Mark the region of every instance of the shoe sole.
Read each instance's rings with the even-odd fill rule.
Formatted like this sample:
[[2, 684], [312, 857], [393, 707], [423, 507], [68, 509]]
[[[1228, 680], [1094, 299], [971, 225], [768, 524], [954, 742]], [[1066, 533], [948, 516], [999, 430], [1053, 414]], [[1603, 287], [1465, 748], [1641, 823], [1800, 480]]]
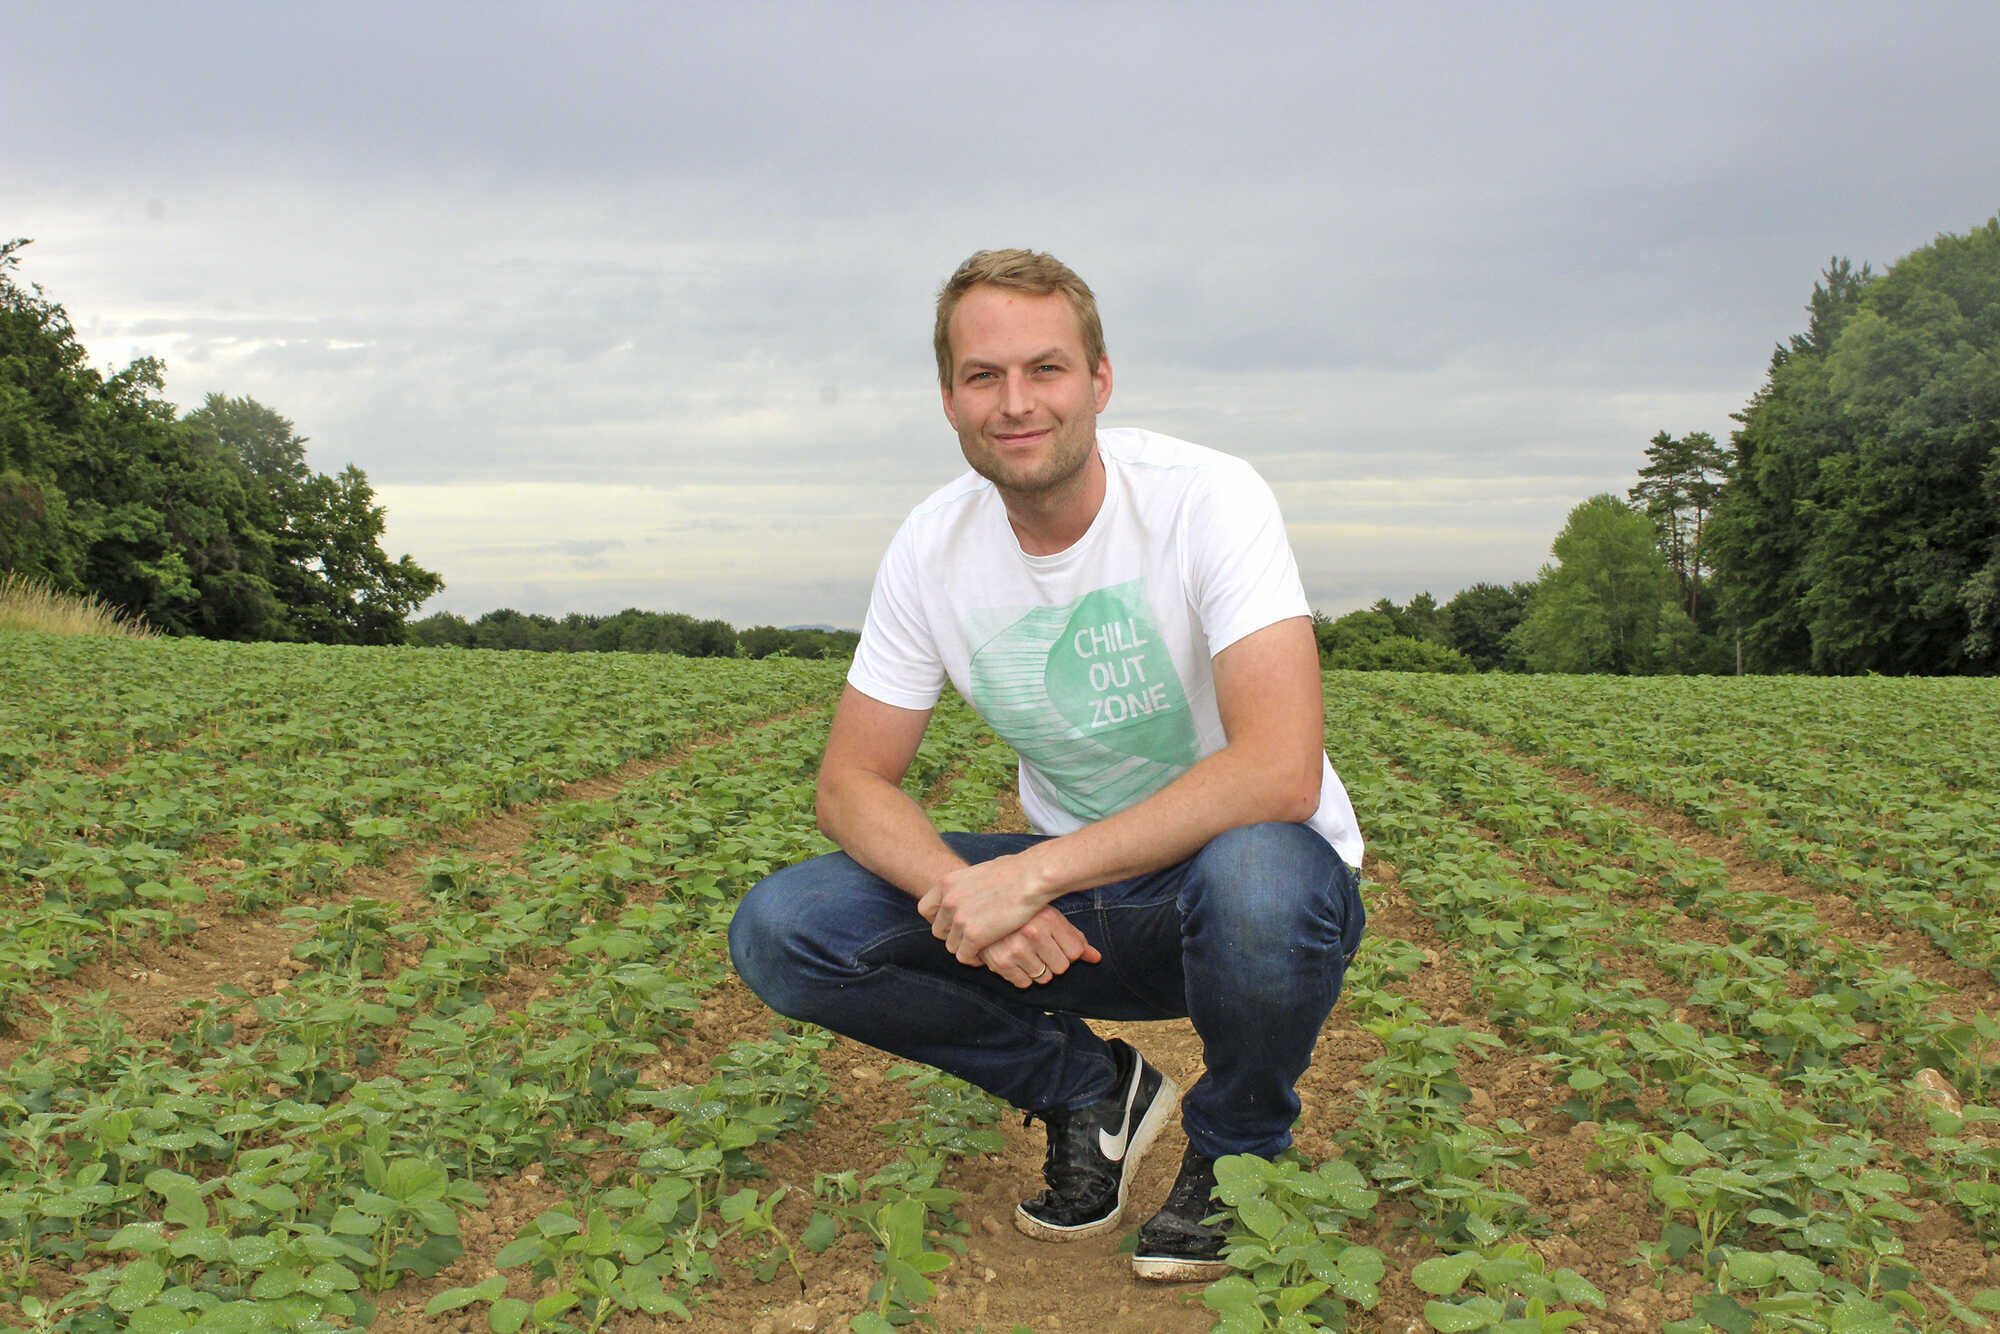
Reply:
[[1165, 1283], [1186, 1282], [1208, 1282], [1223, 1276], [1231, 1267], [1227, 1262], [1219, 1259], [1206, 1260], [1176, 1257], [1133, 1255], [1132, 1266], [1135, 1277], [1142, 1280]]
[[1014, 1220], [1017, 1230], [1032, 1238], [1058, 1243], [1080, 1240], [1115, 1230], [1122, 1219], [1128, 1187], [1144, 1156], [1177, 1107], [1180, 1090], [1173, 1080], [1161, 1071], [1161, 1084], [1146, 1112], [1132, 1132], [1123, 1163], [1115, 1208], [1106, 1218], [1068, 1227], [1048, 1223], [1029, 1214], [1018, 1204]]

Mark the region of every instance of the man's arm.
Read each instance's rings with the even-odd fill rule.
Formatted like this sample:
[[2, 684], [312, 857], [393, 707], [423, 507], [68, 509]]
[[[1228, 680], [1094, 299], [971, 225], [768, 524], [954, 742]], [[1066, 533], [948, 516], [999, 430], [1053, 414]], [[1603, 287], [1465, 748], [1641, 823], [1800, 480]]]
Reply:
[[1299, 617], [1271, 624], [1235, 642], [1215, 657], [1212, 669], [1226, 744], [1144, 801], [1073, 833], [1037, 845], [1019, 855], [951, 871], [923, 895], [919, 906], [937, 934], [961, 960], [971, 961], [1056, 897], [1184, 861], [1225, 830], [1264, 821], [1303, 822], [1316, 811], [1324, 769], [1323, 702], [1317, 649], [1309, 618]]
[[[816, 799], [818, 828], [859, 864], [917, 899], [967, 864], [944, 842], [920, 806], [899, 786], [920, 744], [931, 711], [900, 708], [872, 698], [849, 685], [837, 705], [819, 775]], [[1066, 971], [1072, 961], [1098, 962], [1100, 955], [1059, 912], [1038, 904], [1040, 910], [961, 960], [969, 964], [981, 963], [1019, 988]]]
[[863, 867], [916, 897], [943, 876], [965, 865], [944, 842], [921, 808], [900, 786], [922, 740], [931, 711], [900, 708], [875, 699], [847, 685], [836, 708], [820, 770], [816, 796], [817, 823], [823, 833]]

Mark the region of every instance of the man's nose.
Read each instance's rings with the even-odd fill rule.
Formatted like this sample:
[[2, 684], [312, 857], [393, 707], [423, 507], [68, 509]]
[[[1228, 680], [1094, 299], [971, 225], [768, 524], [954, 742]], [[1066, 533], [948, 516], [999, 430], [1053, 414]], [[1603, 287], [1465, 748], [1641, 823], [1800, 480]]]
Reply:
[[1034, 403], [1030, 382], [1025, 374], [1014, 372], [1007, 375], [1003, 400], [1003, 411], [1009, 416], [1022, 416], [1033, 410]]

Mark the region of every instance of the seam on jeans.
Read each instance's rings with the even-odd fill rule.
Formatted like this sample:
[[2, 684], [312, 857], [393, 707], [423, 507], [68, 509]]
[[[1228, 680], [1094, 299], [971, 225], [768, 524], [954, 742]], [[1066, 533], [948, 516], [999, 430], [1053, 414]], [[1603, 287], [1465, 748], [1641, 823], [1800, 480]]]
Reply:
[[[981, 1031], [992, 1032], [996, 1026], [1018, 1025], [1026, 1032], [1035, 1047], [1053, 1044], [1059, 1049], [1067, 1045], [1067, 1037], [1057, 1028], [1046, 1027], [1038, 1021], [1053, 1018], [1050, 1012], [1015, 1005], [978, 987], [962, 985], [939, 975], [894, 964], [883, 964], [875, 966], [884, 971], [892, 970], [903, 973], [908, 981], [925, 990], [934, 990], [966, 999], [987, 1013], [990, 1024], [981, 1026]], [[1112, 1081], [1115, 1085], [1116, 1059], [1111, 1062]]]
[[[870, 968], [888, 966], [874, 961], [870, 958], [875, 952], [891, 942], [910, 936], [920, 936], [935, 940], [928, 923], [919, 917], [919, 926], [902, 926], [891, 929], [866, 942], [855, 951], [854, 958], [856, 962]], [[938, 947], [943, 949], [943, 941], [937, 941]]]
[[[1117, 938], [1110, 929], [1109, 918], [1113, 912], [1155, 909], [1174, 900], [1178, 895], [1169, 895], [1144, 903], [1122, 902], [1114, 906], [1100, 906], [1095, 910], [1101, 937], [1108, 943]], [[1132, 972], [1116, 954], [1106, 956], [1105, 962], [1111, 964], [1115, 975], [1126, 994], [1150, 1009], [1159, 1010], [1157, 998], [1134, 985]], [[1176, 1010], [1166, 1012], [1172, 1017], [1186, 1017], [1187, 1011], [1184, 1001]], [[1185, 976], [1184, 964], [1181, 975]]]

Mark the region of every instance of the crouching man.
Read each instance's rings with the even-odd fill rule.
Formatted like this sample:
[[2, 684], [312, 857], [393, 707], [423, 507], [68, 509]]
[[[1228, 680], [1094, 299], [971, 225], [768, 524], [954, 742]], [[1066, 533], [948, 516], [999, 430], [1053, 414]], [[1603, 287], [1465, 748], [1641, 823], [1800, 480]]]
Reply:
[[[732, 955], [743, 980], [775, 1010], [962, 1078], [1041, 1119], [1048, 1135], [1043, 1190], [1019, 1204], [1016, 1225], [1030, 1236], [1064, 1242], [1117, 1228], [1139, 1160], [1178, 1106], [1189, 1146], [1169, 1198], [1140, 1230], [1132, 1266], [1142, 1279], [1203, 1280], [1222, 1273], [1222, 1230], [1206, 1226], [1217, 1156], [1282, 1152], [1300, 1108], [1295, 1091], [1364, 930], [1357, 871], [1363, 849], [1351, 805], [1324, 752], [1321, 680], [1308, 606], [1273, 494], [1245, 462], [1148, 430], [1097, 427], [1113, 384], [1094, 295], [1052, 256], [1011, 249], [973, 254], [940, 290], [933, 334], [944, 409], [971, 470], [920, 503], [894, 536], [877, 574], [859, 646], [832, 724], [817, 787], [819, 826], [842, 850], [775, 873], [746, 894], [730, 928]], [[1018, 753], [1020, 798], [1034, 835], [939, 833], [900, 787], [946, 679]], [[1125, 1042], [1100, 1039], [1083, 1021], [1188, 1018], [1203, 1044], [1205, 1072], [1185, 1094]]]

